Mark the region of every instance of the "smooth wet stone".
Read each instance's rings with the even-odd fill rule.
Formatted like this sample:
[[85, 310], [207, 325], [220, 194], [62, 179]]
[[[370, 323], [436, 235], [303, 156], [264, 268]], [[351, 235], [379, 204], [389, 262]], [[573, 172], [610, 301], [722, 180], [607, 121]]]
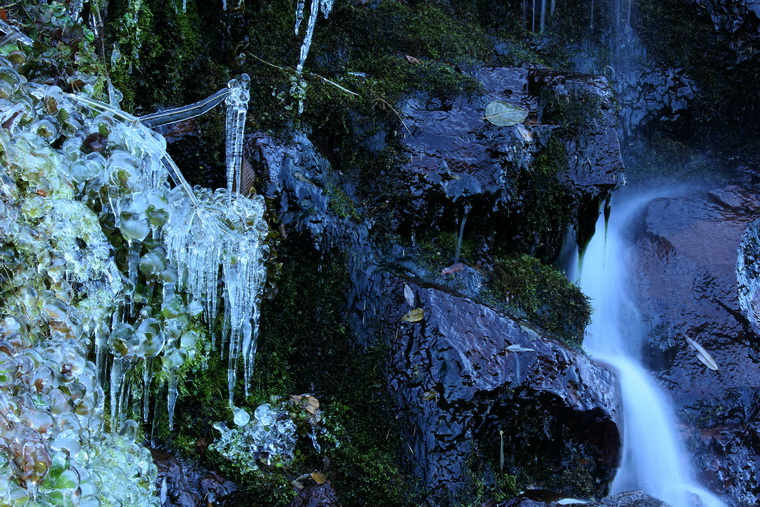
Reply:
[[[707, 487], [730, 498], [731, 502], [743, 505], [754, 504], [760, 497], [757, 475], [760, 471], [760, 457], [756, 443], [760, 437], [757, 414], [760, 409], [760, 340], [740, 307], [736, 271], [738, 252], [745, 230], [760, 213], [760, 199], [756, 190], [733, 186], [706, 192], [694, 192], [686, 197], [656, 199], [649, 204], [634, 252], [636, 277], [634, 281], [643, 320], [650, 329], [644, 359], [672, 398], [677, 415], [685, 426], [682, 430], [695, 457], [698, 475]], [[686, 336], [702, 345], [717, 363], [718, 371], [710, 370], [699, 360], [696, 351], [686, 342]]]
[[[396, 416], [399, 420], [410, 466], [433, 503], [456, 503], [460, 493], [468, 487], [467, 463], [477, 448], [495, 461], [484, 466], [499, 467], [499, 441], [503, 435], [506, 457], [505, 473], [529, 472], [540, 487], [562, 488], [563, 493], [574, 496], [579, 494], [569, 476], [588, 474], [596, 479], [594, 494], [604, 495], [605, 483], [612, 479], [619, 453], [618, 410], [614, 377], [610, 372], [590, 361], [582, 352], [540, 334], [526, 325], [462, 296], [410, 280], [406, 280], [424, 314], [422, 321], [414, 323], [402, 322], [401, 317], [409, 310], [403, 295], [403, 282], [395, 278], [387, 287], [386, 327], [391, 351], [388, 368], [388, 383], [397, 403]], [[532, 458], [541, 454], [540, 464]]]

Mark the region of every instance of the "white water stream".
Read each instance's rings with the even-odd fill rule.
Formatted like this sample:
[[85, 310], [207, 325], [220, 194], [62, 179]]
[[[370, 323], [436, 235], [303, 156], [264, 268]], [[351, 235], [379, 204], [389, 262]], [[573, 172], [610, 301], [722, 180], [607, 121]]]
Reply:
[[578, 281], [584, 293], [590, 297], [593, 307], [592, 322], [587, 331], [584, 347], [592, 358], [613, 368], [618, 375], [623, 413], [623, 445], [621, 463], [611, 488], [611, 494], [633, 490], [641, 490], [676, 507], [723, 507], [723, 503], [696, 482], [686, 453], [677, 430], [678, 423], [672, 412], [667, 398], [641, 364], [641, 346], [645, 331], [639, 315], [629, 295], [630, 261], [629, 257], [630, 243], [625, 233], [631, 221], [650, 199], [641, 197], [613, 210], [608, 224], [600, 216], [595, 233], [581, 261], [574, 264], [580, 273], [570, 273], [572, 279]]

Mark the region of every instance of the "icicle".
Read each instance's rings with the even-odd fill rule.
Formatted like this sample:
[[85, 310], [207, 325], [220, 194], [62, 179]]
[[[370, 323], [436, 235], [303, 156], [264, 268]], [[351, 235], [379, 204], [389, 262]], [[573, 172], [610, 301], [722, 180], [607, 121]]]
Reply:
[[304, 14], [305, 0], [297, 0], [296, 14], [295, 29], [295, 34], [298, 35], [301, 23], [303, 19]]
[[591, 0], [591, 4], [590, 23], [590, 29], [593, 29], [594, 27], [594, 0]]
[[119, 418], [119, 395], [122, 390], [124, 382], [124, 374], [123, 367], [124, 359], [114, 357], [110, 374], [110, 384], [109, 388], [110, 400], [110, 414], [111, 418], [110, 425], [113, 432], [116, 429]]
[[463, 237], [465, 226], [471, 207], [471, 205], [465, 205], [462, 221], [461, 221], [458, 234], [455, 252], [454, 263], [458, 263], [461, 251], [462, 241], [463, 243]]
[[318, 442], [315, 430], [312, 428], [310, 432], [309, 430], [308, 436], [309, 436], [311, 441], [314, 448], [317, 453], [321, 452], [321, 447]]
[[532, 0], [532, 25], [531, 31], [535, 33], [536, 21], [536, 0]]
[[266, 223], [263, 219], [264, 204], [262, 198], [249, 199], [241, 196], [230, 198], [227, 191], [221, 189], [212, 194], [206, 189], [198, 194], [200, 205], [194, 208], [176, 192], [170, 219], [164, 228], [164, 238], [168, 257], [178, 266], [183, 267], [178, 275], [178, 284], [187, 290], [196, 301], [206, 301], [205, 316], [211, 328], [218, 314], [219, 304], [218, 280], [220, 265], [222, 270], [224, 309], [222, 344], [227, 344], [228, 374], [230, 397], [235, 384], [238, 359], [242, 354], [246, 383], [250, 381], [256, 348], [255, 344], [258, 328], [258, 307], [266, 274], [264, 262], [267, 252], [263, 242], [267, 232]]
[[152, 374], [152, 366], [153, 360], [149, 358], [146, 358], [143, 365], [143, 381], [142, 404], [142, 412], [143, 422], [147, 422], [149, 415], [149, 402], [150, 386]]
[[228, 82], [229, 94], [225, 100], [226, 110], [226, 155], [228, 203], [230, 206], [233, 192], [233, 184], [236, 188], [234, 192], [240, 193], [240, 176], [242, 165], [242, 150], [246, 115], [250, 96], [249, 85], [251, 80], [247, 74], [242, 74], [240, 79], [233, 79]]
[[551, 0], [550, 15], [553, 16], [555, 11], [555, 1], [557, 0]]
[[301, 46], [299, 61], [296, 68], [296, 73], [300, 76], [303, 70], [304, 65], [310, 49], [311, 44], [319, 10], [319, 0], [312, 0], [306, 34]]
[[169, 373], [168, 388], [167, 399], [168, 419], [169, 429], [173, 431], [174, 414], [178, 393], [178, 379], [176, 369], [172, 368]]
[[134, 305], [133, 307], [134, 293], [136, 289], [138, 276], [137, 273], [142, 245], [141, 241], [132, 239], [128, 240], [128, 279], [130, 287], [128, 294], [127, 293], [129, 314], [133, 313]]

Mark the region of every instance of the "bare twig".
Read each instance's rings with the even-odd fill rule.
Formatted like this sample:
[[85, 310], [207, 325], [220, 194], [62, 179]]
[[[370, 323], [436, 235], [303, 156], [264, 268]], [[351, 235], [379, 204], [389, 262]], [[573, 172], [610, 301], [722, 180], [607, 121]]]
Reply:
[[[303, 71], [303, 73], [317, 78], [340, 89], [340, 90], [353, 96], [360, 97], [361, 94], [348, 89], [337, 83], [325, 77], [315, 73], [307, 71]], [[381, 97], [376, 97], [374, 100], [378, 101], [382, 103], [393, 111], [399, 119], [407, 132], [411, 135], [411, 132], [409, 128], [401, 115], [391, 104]], [[248, 53], [254, 58], [264, 64], [277, 69], [283, 72], [295, 74], [296, 70], [289, 68], [280, 66], [267, 61], [251, 53]]]

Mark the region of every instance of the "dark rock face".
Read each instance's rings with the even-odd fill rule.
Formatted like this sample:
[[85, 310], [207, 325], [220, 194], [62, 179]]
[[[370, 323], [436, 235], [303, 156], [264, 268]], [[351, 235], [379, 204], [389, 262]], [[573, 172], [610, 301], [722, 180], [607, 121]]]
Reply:
[[[689, 426], [689, 444], [705, 484], [741, 505], [755, 504], [760, 498], [757, 475], [760, 470], [758, 413], [760, 409], [760, 359], [757, 337], [740, 307], [736, 272], [738, 249], [746, 228], [760, 213], [760, 200], [755, 193], [736, 187], [728, 187], [692, 197], [656, 199], [650, 204], [646, 214], [643, 233], [635, 247], [635, 269], [640, 275], [635, 282], [640, 295], [640, 309], [650, 328], [648, 356], [649, 365], [670, 392], [679, 418]], [[702, 345], [720, 366], [718, 372], [707, 369], [686, 341], [686, 336]]]
[[563, 498], [563, 496], [550, 491], [541, 490], [537, 491], [533, 490], [529, 490], [506, 502], [498, 504], [501, 507], [554, 507], [558, 505], [578, 506], [591, 505], [602, 507], [670, 507], [668, 504], [653, 497], [641, 491], [630, 491], [616, 494], [605, 498], [598, 502], [589, 503], [587, 500], [579, 499], [575, 502], [570, 498]]
[[[539, 157], [554, 135], [560, 142], [564, 153], [554, 153], [565, 165], [561, 172], [546, 178], [558, 178], [568, 195], [570, 209], [583, 208], [577, 214], [596, 213], [599, 204], [623, 179], [623, 168], [615, 125], [616, 121], [611, 92], [605, 78], [577, 74], [566, 74], [530, 71], [525, 68], [482, 68], [473, 75], [483, 85], [484, 93], [476, 97], [460, 97], [448, 103], [421, 97], [409, 99], [402, 104], [402, 113], [406, 117], [410, 133], [402, 140], [410, 159], [401, 168], [415, 198], [408, 213], [412, 227], [424, 225], [452, 213], [489, 216], [498, 211], [510, 211], [517, 221], [526, 206], [535, 206], [536, 202], [526, 202], [519, 182], [537, 167]], [[578, 119], [581, 127], [572, 129], [572, 136], [562, 131], [560, 123], [544, 123], [542, 101], [548, 99], [574, 104], [579, 93], [595, 100], [582, 103], [583, 113]], [[508, 102], [530, 111], [529, 122], [509, 127], [495, 126], [484, 119], [485, 108], [490, 101]], [[548, 241], [555, 249], [561, 238]], [[571, 216], [570, 221], [575, 222], [578, 216]]]
[[329, 481], [322, 484], [314, 484], [299, 490], [298, 496], [291, 502], [290, 507], [339, 507], [341, 504], [335, 491], [332, 487]]
[[385, 292], [393, 295], [386, 311], [390, 348], [389, 383], [398, 403], [398, 416], [403, 422], [408, 458], [423, 487], [437, 504], [454, 504], [468, 491], [468, 460], [475, 456], [495, 473], [500, 471], [500, 452], [504, 452], [504, 473], [524, 474], [523, 479], [560, 490], [567, 495], [603, 495], [617, 464], [619, 445], [616, 398], [613, 375], [590, 361], [585, 355], [467, 298], [418, 283], [408, 282], [415, 296], [416, 307], [423, 309], [424, 319], [416, 324], [399, 320], [411, 308], [404, 302], [402, 282], [395, 278]]
[[760, 2], [756, 0], [708, 0], [704, 2], [695, 2], [695, 7], [707, 10], [717, 32], [723, 32], [731, 35], [731, 48], [735, 51], [736, 59], [735, 63], [740, 63], [757, 58], [757, 44], [760, 40], [760, 33], [758, 29], [760, 25]]
[[[237, 491], [237, 487], [233, 482], [226, 479], [217, 472], [211, 471], [159, 449], [151, 449], [151, 455], [159, 470], [157, 489], [162, 492], [162, 501], [164, 506], [187, 507], [193, 507], [212, 503], [223, 502], [228, 496]], [[164, 499], [164, 491], [167, 491]]]

